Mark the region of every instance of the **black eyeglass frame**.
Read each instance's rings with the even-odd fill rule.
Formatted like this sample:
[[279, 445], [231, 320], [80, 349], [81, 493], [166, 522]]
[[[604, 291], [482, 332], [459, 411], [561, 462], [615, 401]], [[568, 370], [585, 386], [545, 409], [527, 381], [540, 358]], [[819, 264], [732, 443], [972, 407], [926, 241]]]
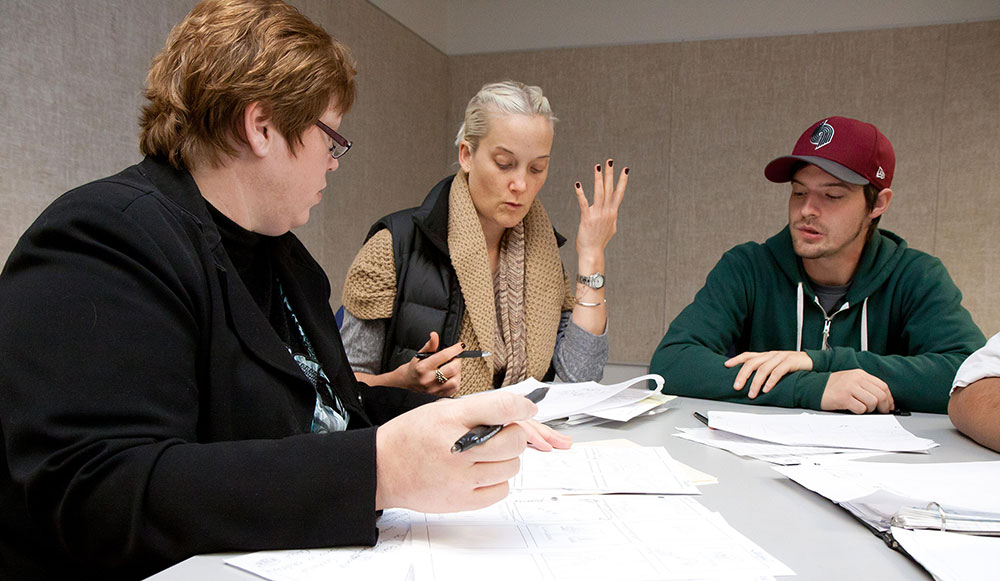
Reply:
[[353, 144], [353, 143], [325, 124], [321, 121], [317, 121], [316, 123], [318, 127], [332, 139], [334, 143], [329, 149], [330, 153], [334, 159], [338, 159], [348, 152]]

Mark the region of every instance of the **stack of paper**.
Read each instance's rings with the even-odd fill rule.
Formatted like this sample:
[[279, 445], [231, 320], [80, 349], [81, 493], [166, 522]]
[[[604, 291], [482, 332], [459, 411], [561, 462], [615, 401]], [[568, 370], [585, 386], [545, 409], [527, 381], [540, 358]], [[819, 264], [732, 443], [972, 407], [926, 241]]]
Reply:
[[[544, 383], [532, 378], [500, 389], [524, 396], [539, 387], [550, 387], [545, 397], [538, 405], [539, 411], [535, 418], [542, 423], [558, 419], [570, 419], [574, 424], [592, 418], [603, 420], [627, 421], [633, 418], [650, 412], [676, 397], [663, 395], [657, 391], [663, 386], [664, 380], [659, 374], [649, 374], [611, 385], [605, 385], [595, 382], [565, 383]], [[656, 390], [649, 390], [645, 384], [648, 380], [654, 382]]]
[[988, 513], [980, 513], [971, 510], [960, 513], [946, 511], [936, 503], [931, 503], [924, 509], [905, 506], [901, 508], [892, 515], [890, 522], [891, 526], [912, 530], [935, 530], [987, 536], [1000, 536], [1000, 515]]
[[415, 515], [412, 527], [415, 581], [467, 581], [471, 578], [502, 581], [605, 579], [623, 580], [722, 579], [741, 581], [795, 573], [731, 527], [722, 517], [688, 497], [666, 497], [647, 495], [623, 495], [615, 496], [565, 496], [530, 498], [514, 496], [485, 510], [451, 515]]
[[803, 413], [799, 414], [759, 414], [728, 412], [709, 412], [709, 427], [762, 440], [781, 444], [876, 450], [896, 452], [924, 452], [938, 445], [931, 440], [916, 437], [901, 426], [894, 415], [860, 415]]
[[[890, 546], [898, 545], [940, 581], [995, 578], [1000, 565], [1000, 537], [974, 535], [947, 531], [953, 528], [968, 528], [968, 522], [977, 523], [977, 528], [992, 520], [1000, 523], [1000, 497], [996, 493], [1000, 478], [1000, 462], [909, 464], [849, 462], [835, 465], [810, 465], [774, 468], [779, 472], [844, 507], [879, 535]], [[943, 531], [911, 530], [895, 525], [927, 526], [932, 522]], [[913, 516], [918, 514], [924, 517], [935, 513], [938, 517], [914, 523]]]
[[609, 422], [626, 422], [641, 415], [650, 416], [658, 414], [668, 410], [670, 406], [664, 405], [678, 396], [662, 394], [658, 391], [651, 391], [645, 388], [630, 387], [594, 406], [589, 407], [583, 412], [570, 415], [561, 425], [596, 425]]
[[689, 428], [677, 427], [680, 433], [672, 434], [676, 437], [722, 449], [737, 455], [761, 460], [778, 465], [794, 465], [831, 460], [844, 460], [865, 458], [885, 453], [872, 451], [863, 451], [815, 446], [790, 446], [746, 437], [721, 430], [706, 428]]
[[772, 414], [761, 414], [713, 411], [708, 413], [708, 423], [711, 429], [704, 428], [698, 429], [678, 428], [682, 432], [674, 436], [724, 449], [740, 455], [758, 458], [777, 464], [788, 465], [819, 461], [816, 457], [836, 454], [842, 459], [856, 459], [889, 452], [925, 452], [938, 445], [931, 440], [916, 437], [902, 427], [894, 416], [882, 415], [856, 416], [830, 413]]
[[472, 570], [477, 578], [494, 580], [663, 579], [711, 579], [756, 580], [795, 573], [732, 528], [721, 516], [708, 510], [690, 497], [652, 494], [606, 494], [618, 492], [650, 492], [697, 493], [684, 476], [684, 466], [672, 459], [663, 447], [594, 446], [547, 453], [528, 451], [523, 457], [521, 475], [513, 482], [513, 492], [506, 501], [482, 510], [448, 515], [414, 515], [412, 526], [415, 581], [467, 581]]
[[995, 493], [1000, 482], [1000, 462], [983, 462], [916, 464], [849, 462], [840, 464], [806, 465], [773, 468], [801, 485], [839, 504], [877, 531], [888, 531], [892, 517], [904, 507], [923, 509], [935, 502], [946, 513], [1000, 517], [1000, 497]]
[[[265, 551], [228, 559], [227, 563], [273, 581], [361, 578], [387, 580], [447, 581], [490, 580], [546, 581], [592, 579], [639, 580], [651, 579], [756, 581], [795, 573], [730, 526], [719, 514], [709, 511], [688, 495], [697, 493], [684, 476], [684, 466], [672, 459], [665, 449], [630, 446], [598, 446], [546, 453], [526, 451], [521, 471], [507, 500], [481, 510], [447, 514], [427, 514], [404, 511], [386, 511], [379, 523], [380, 539], [374, 548], [349, 547], [300, 551]], [[677, 493], [671, 496], [644, 493], [653, 491]], [[619, 492], [641, 492], [645, 494], [606, 494]]]

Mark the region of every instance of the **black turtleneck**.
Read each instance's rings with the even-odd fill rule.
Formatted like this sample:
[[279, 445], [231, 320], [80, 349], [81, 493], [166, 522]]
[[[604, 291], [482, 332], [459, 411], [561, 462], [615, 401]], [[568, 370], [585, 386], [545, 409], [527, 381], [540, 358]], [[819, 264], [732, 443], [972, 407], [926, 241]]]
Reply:
[[286, 346], [298, 337], [298, 333], [290, 333], [289, 314], [283, 303], [278, 287], [279, 283], [273, 263], [274, 238], [246, 230], [208, 203], [210, 213], [220, 232], [223, 245], [244, 284], [247, 288], [258, 306]]

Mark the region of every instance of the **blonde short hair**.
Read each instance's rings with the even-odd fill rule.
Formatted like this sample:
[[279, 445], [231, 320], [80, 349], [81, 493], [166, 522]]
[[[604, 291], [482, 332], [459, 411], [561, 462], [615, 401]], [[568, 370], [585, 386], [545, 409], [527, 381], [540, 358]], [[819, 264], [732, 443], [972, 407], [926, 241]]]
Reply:
[[457, 146], [464, 140], [468, 142], [472, 151], [475, 152], [481, 139], [488, 133], [491, 116], [498, 114], [540, 115], [545, 117], [552, 123], [557, 121], [552, 112], [548, 99], [544, 96], [540, 87], [508, 80], [484, 85], [468, 103], [465, 113], [464, 121], [457, 134], [455, 145]]
[[140, 149], [144, 155], [167, 157], [173, 166], [192, 168], [204, 163], [218, 166], [222, 155], [236, 155], [236, 143], [247, 143], [243, 127], [243, 112], [252, 102], [263, 102], [279, 132], [284, 136], [293, 155], [304, 130], [313, 125], [332, 104], [344, 115], [351, 107], [355, 97], [355, 66], [349, 50], [293, 7], [279, 0], [206, 0], [200, 3], [170, 32], [163, 50], [153, 58], [144, 94], [148, 101], [140, 116]]

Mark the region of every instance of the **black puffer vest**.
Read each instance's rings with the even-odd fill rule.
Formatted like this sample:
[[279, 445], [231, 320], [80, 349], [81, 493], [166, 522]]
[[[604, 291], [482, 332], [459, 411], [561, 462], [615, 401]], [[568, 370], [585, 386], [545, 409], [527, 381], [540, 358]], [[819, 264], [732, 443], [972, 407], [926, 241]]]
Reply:
[[465, 306], [456, 273], [451, 263], [447, 241], [449, 196], [454, 176], [449, 176], [434, 186], [420, 207], [399, 211], [384, 217], [374, 224], [366, 237], [366, 241], [383, 228], [388, 229], [392, 236], [397, 286], [393, 315], [388, 326], [381, 363], [381, 370], [393, 369], [409, 361], [428, 339], [430, 331], [439, 332], [441, 348], [458, 342]]

